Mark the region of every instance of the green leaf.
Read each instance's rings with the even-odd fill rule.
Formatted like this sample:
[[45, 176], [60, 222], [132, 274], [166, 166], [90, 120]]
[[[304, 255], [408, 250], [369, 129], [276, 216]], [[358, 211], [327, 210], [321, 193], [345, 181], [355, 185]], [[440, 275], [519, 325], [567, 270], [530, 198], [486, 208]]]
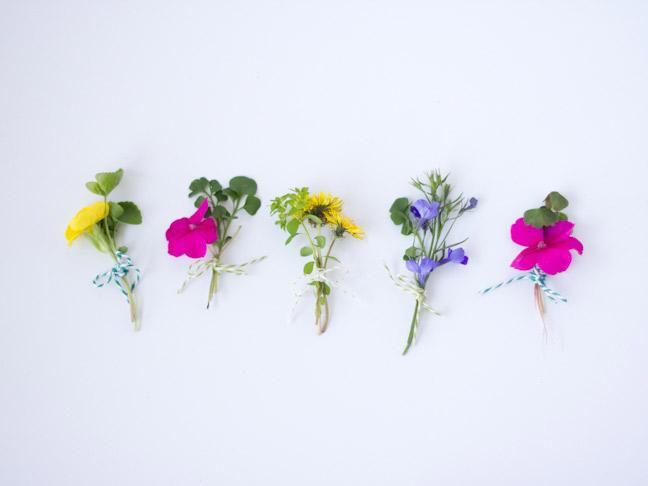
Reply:
[[86, 186], [90, 192], [101, 196], [105, 196], [105, 194], [101, 187], [97, 182], [93, 181], [86, 183]]
[[257, 214], [256, 213], [260, 207], [261, 203], [260, 199], [254, 196], [249, 195], [246, 199], [245, 206], [244, 204], [243, 209], [251, 215]]
[[332, 260], [333, 260], [339, 263], [341, 263], [339, 259], [333, 256], [330, 255], [326, 258]]
[[305, 218], [310, 220], [316, 224], [322, 224], [322, 220], [318, 217], [310, 214], [304, 216]]
[[220, 183], [216, 180], [213, 180], [209, 181], [209, 187], [212, 194], [222, 191], [222, 187]]
[[311, 274], [313, 270], [314, 264], [314, 262], [313, 261], [306, 263], [304, 266], [303, 273], [306, 275]]
[[294, 219], [287, 223], [286, 228], [288, 232], [292, 235], [296, 235], [298, 231], [300, 225], [300, 221], [298, 219]]
[[408, 259], [416, 259], [418, 255], [418, 248], [414, 247], [416, 246], [411, 246], [405, 251], [405, 255], [407, 258]]
[[199, 196], [194, 203], [195, 207], [198, 208], [199, 208], [205, 199], [205, 196]]
[[314, 238], [315, 242], [315, 246], [319, 247], [320, 248], [324, 248], [326, 244], [326, 240], [325, 236], [315, 236]]
[[306, 257], [311, 255], [312, 253], [313, 255], [313, 249], [309, 246], [305, 246], [300, 249], [300, 254], [302, 257]]
[[124, 208], [118, 203], [113, 202], [109, 202], [109, 213], [111, 217], [115, 220], [119, 220], [120, 216], [125, 212]]
[[402, 197], [395, 200], [390, 209], [390, 216], [395, 225], [400, 225], [408, 221], [408, 214], [410, 206], [409, 200], [406, 197]]
[[124, 246], [120, 246], [118, 249], [119, 252], [123, 253], [127, 253], [128, 251], [128, 247]]
[[231, 188], [227, 188], [222, 191], [223, 194], [228, 196], [234, 200], [238, 200], [239, 199], [239, 195], [236, 191]]
[[121, 223], [137, 225], [142, 223], [142, 216], [140, 211], [136, 204], [132, 202], [128, 201], [123, 201], [118, 203], [123, 209], [123, 213], [116, 219]]
[[328, 296], [329, 294], [330, 296], [330, 288], [326, 283], [322, 282], [322, 286], [323, 294]]
[[212, 216], [214, 219], [223, 220], [231, 219], [231, 215], [225, 207], [218, 205], [213, 208], [212, 212]]
[[230, 188], [237, 192], [238, 194], [243, 195], [252, 195], [256, 194], [257, 190], [257, 185], [255, 181], [247, 177], [243, 176], [238, 176], [231, 179], [229, 183]]
[[404, 222], [401, 229], [401, 234], [405, 235], [409, 235], [413, 233], [413, 229], [410, 221], [408, 220]]
[[285, 245], [288, 245], [292, 240], [293, 239], [299, 234], [297, 233], [293, 234], [291, 234], [287, 240], [286, 239]]
[[524, 222], [526, 225], [530, 225], [537, 228], [540, 228], [554, 225], [558, 219], [557, 214], [545, 207], [535, 209], [527, 210], [524, 214]]
[[222, 202], [227, 201], [228, 197], [227, 195], [222, 192], [224, 191], [219, 191], [214, 194], [218, 202]]
[[561, 211], [567, 207], [568, 203], [567, 199], [563, 197], [560, 193], [554, 191], [547, 196], [545, 200], [545, 204], [546, 208], [551, 209], [554, 211]]
[[100, 187], [106, 196], [119, 184], [122, 178], [124, 170], [120, 169], [115, 172], [111, 172], [101, 173], [96, 174], [96, 179]]
[[190, 191], [189, 197], [193, 197], [198, 194], [203, 193], [208, 193], [210, 188], [209, 181], [204, 177], [199, 178], [191, 182], [189, 187]]
[[565, 213], [559, 212], [555, 214], [557, 215], [559, 221], [564, 220], [568, 220], [568, 216]]

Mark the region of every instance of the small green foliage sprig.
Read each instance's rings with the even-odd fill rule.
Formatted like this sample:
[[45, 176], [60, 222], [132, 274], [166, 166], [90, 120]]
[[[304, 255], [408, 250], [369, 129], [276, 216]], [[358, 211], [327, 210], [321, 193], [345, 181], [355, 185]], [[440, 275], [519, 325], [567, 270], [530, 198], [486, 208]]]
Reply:
[[557, 221], [568, 220], [567, 215], [563, 211], [568, 205], [567, 199], [557, 192], [553, 191], [545, 198], [543, 206], [525, 211], [523, 218], [525, 224], [538, 228], [553, 226]]

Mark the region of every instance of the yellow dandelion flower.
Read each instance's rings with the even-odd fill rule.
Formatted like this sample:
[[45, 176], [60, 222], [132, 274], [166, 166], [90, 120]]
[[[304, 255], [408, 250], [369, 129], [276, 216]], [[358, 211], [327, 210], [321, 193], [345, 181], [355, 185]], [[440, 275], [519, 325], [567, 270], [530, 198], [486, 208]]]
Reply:
[[109, 210], [109, 204], [104, 203], [104, 201], [99, 201], [88, 207], [82, 209], [72, 220], [66, 230], [65, 235], [68, 242], [68, 246], [71, 246], [74, 240], [87, 230], [91, 230], [94, 224], [104, 219]]
[[342, 237], [346, 233], [351, 234], [354, 238], [361, 239], [363, 238], [364, 232], [359, 226], [355, 225], [353, 221], [349, 217], [343, 216], [337, 212], [336, 214], [332, 215], [331, 222], [333, 228], [334, 234], [338, 237]]
[[327, 194], [320, 192], [320, 194], [310, 194], [307, 205], [303, 209], [303, 213], [313, 215], [321, 219], [324, 225], [334, 217], [334, 216], [339, 214], [342, 208], [343, 201], [337, 197], [329, 193]]

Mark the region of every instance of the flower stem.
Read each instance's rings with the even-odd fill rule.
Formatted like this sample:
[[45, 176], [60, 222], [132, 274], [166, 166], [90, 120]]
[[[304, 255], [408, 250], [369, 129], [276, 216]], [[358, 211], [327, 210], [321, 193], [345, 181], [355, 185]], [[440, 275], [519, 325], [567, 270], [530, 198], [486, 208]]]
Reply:
[[413, 341], [414, 337], [416, 324], [419, 310], [419, 302], [417, 301], [415, 305], [414, 313], [409, 334], [406, 347], [403, 352], [402, 354], [405, 355], [408, 351]]
[[210, 304], [213, 298], [213, 297], [217, 290], [217, 279], [218, 273], [214, 270], [212, 270], [212, 275], [211, 279], [209, 292], [207, 305], [207, 309], [209, 309]]
[[545, 317], [545, 307], [542, 290], [538, 284], [534, 284], [535, 303], [537, 308], [539, 312], [543, 325], [543, 330], [545, 341], [545, 343], [548, 342], [548, 332]]
[[126, 277], [122, 277], [122, 281], [127, 291], [130, 308], [131, 322], [135, 323], [134, 324], [134, 332], [138, 332], [140, 329], [137, 316], [137, 307], [131, 289], [131, 287]]

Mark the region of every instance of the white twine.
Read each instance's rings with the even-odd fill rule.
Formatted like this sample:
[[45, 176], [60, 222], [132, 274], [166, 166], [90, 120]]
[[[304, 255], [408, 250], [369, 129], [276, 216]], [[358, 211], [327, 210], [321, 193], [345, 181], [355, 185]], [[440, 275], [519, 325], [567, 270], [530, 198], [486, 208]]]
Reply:
[[188, 276], [181, 287], [178, 291], [179, 294], [192, 279], [200, 277], [206, 272], [210, 270], [218, 274], [227, 273], [241, 276], [247, 274], [243, 269], [243, 267], [256, 263], [263, 260], [268, 257], [264, 256], [241, 264], [224, 264], [215, 259], [207, 260], [200, 259], [191, 263], [188, 270]]
[[[349, 270], [345, 267], [339, 265], [326, 269], [314, 268], [311, 274], [305, 275], [301, 275], [295, 279], [292, 285], [292, 292], [295, 298], [288, 320], [290, 322], [299, 301], [310, 289], [312, 283], [319, 282], [324, 283], [330, 287], [340, 290], [358, 301], [362, 300], [350, 292], [341, 287], [340, 282], [344, 281], [348, 276]], [[331, 278], [327, 274], [336, 270], [344, 270], [346, 274], [341, 278], [337, 279]], [[298, 292], [295, 291], [295, 287], [303, 278], [304, 279], [303, 288]]]

